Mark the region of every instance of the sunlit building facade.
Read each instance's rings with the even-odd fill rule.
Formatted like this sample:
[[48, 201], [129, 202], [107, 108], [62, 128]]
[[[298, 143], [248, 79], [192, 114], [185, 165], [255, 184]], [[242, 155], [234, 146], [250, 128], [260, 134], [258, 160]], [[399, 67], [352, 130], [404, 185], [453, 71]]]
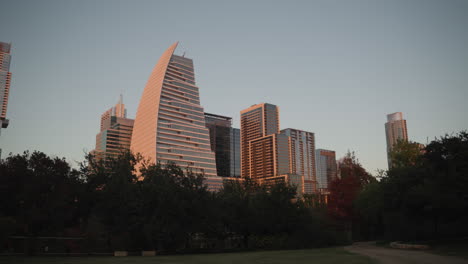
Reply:
[[[242, 177], [248, 177], [252, 178], [267, 177], [266, 175], [255, 174], [263, 170], [268, 175], [274, 174], [275, 168], [275, 159], [273, 151], [275, 150], [275, 137], [263, 138], [267, 136], [279, 133], [279, 110], [277, 106], [265, 103], [254, 105], [240, 112], [241, 120], [241, 173]], [[257, 153], [254, 151], [262, 151], [265, 155], [261, 157], [261, 153]], [[263, 164], [255, 163], [260, 161], [260, 157], [265, 163]], [[253, 166], [261, 166], [261, 168], [253, 168]], [[254, 163], [252, 157], [257, 157]], [[271, 153], [267, 153], [267, 150], [271, 150]]]
[[134, 120], [126, 118], [126, 110], [121, 96], [119, 101], [116, 105], [105, 112], [101, 116], [100, 131], [96, 136], [96, 146], [93, 154], [99, 159], [111, 157], [114, 157], [125, 151], [130, 149], [130, 145], [133, 128]]
[[291, 173], [290, 158], [290, 137], [284, 134], [279, 134], [279, 110], [277, 106], [271, 104], [263, 103], [249, 107], [241, 112], [241, 171], [243, 177], [254, 179], [261, 184], [268, 185], [279, 181], [294, 184], [298, 189], [298, 193], [302, 194], [304, 190], [304, 176]]
[[[8, 102], [11, 80], [11, 72], [9, 71], [11, 58], [10, 52], [11, 48], [11, 44], [2, 42], [0, 42], [0, 135], [2, 128], [7, 128], [9, 124], [9, 120], [6, 118]], [[0, 147], [0, 159], [2, 151]]]
[[317, 149], [315, 154], [316, 162], [316, 169], [317, 187], [320, 192], [323, 192], [324, 190], [328, 190], [330, 182], [336, 179], [338, 174], [337, 167], [336, 156], [335, 151], [328, 150], [322, 149]]
[[11, 56], [10, 52], [11, 48], [11, 44], [2, 42], [0, 42], [0, 125], [0, 129], [8, 127], [9, 121], [6, 117], [10, 87], [12, 73], [9, 71], [10, 67]]
[[281, 134], [288, 136], [290, 139], [290, 172], [293, 174], [300, 175], [304, 175], [304, 193], [309, 194], [315, 193], [317, 188], [316, 170], [315, 161], [315, 137], [314, 133], [295, 129], [288, 128], [281, 130]]
[[401, 112], [394, 113], [387, 115], [387, 121], [385, 124], [386, 139], [387, 147], [387, 153], [388, 167], [391, 168], [390, 152], [392, 151], [393, 147], [397, 142], [399, 140], [408, 141], [408, 136], [406, 120], [402, 118], [404, 117]]
[[140, 153], [144, 157], [152, 162], [159, 162], [163, 163], [172, 162], [184, 168], [190, 168], [193, 172], [202, 173], [209, 177], [217, 177], [215, 155], [210, 146], [209, 130], [206, 126], [203, 106], [200, 105], [199, 90], [195, 82], [193, 60], [182, 56], [173, 55], [178, 43], [173, 43], [163, 54], [154, 68], [145, 87], [137, 110], [131, 142], [131, 150], [136, 153]]
[[289, 161], [289, 139], [287, 136], [280, 134], [271, 134], [263, 137], [249, 141], [249, 150], [250, 148], [249, 156], [251, 167], [250, 165], [249, 177], [253, 179], [259, 179], [282, 175], [286, 174], [290, 172]]

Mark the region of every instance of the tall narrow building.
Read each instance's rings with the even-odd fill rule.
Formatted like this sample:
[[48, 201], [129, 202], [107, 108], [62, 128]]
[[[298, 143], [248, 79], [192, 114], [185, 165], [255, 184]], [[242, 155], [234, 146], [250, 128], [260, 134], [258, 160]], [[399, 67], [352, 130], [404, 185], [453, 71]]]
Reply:
[[387, 123], [385, 123], [385, 127], [387, 147], [387, 153], [388, 167], [391, 168], [390, 152], [392, 151], [393, 147], [397, 142], [399, 140], [408, 141], [408, 136], [406, 120], [403, 117], [401, 112], [395, 112], [397, 113], [387, 114]]
[[[274, 172], [275, 163], [272, 151], [275, 150], [273, 145], [275, 137], [263, 138], [267, 136], [277, 134], [279, 133], [279, 114], [278, 107], [274, 105], [266, 103], [258, 104], [241, 111], [241, 173], [242, 177], [249, 177], [253, 178], [260, 177], [266, 177]], [[251, 157], [255, 157], [255, 163], [260, 158], [264, 159], [264, 164], [259, 164], [263, 168], [252, 168], [252, 163], [254, 162]], [[262, 170], [269, 173], [263, 175], [256, 174]], [[262, 151], [262, 154], [255, 151]]]
[[215, 114], [205, 113], [205, 117], [206, 125], [209, 130], [211, 151], [215, 152], [216, 165], [217, 169], [217, 175], [225, 177], [231, 177], [231, 128], [232, 118]]
[[11, 58], [10, 52], [11, 48], [11, 44], [2, 42], [0, 42], [0, 125], [0, 129], [8, 127], [9, 121], [6, 117], [11, 80], [12, 73], [9, 71]]
[[121, 95], [119, 102], [116, 105], [105, 112], [101, 116], [100, 132], [96, 136], [96, 145], [94, 153], [98, 159], [110, 157], [114, 157], [124, 151], [130, 149], [130, 144], [133, 128], [134, 120], [126, 118], [126, 109]]
[[[11, 57], [10, 52], [11, 48], [11, 44], [2, 42], [0, 42], [0, 135], [2, 128], [7, 128], [9, 124], [9, 120], [6, 117], [8, 103], [9, 93], [11, 81], [11, 73], [9, 70]], [[0, 157], [1, 159], [2, 150], [0, 147]]]
[[135, 153], [139, 153], [152, 162], [159, 162], [163, 163], [172, 162], [183, 167], [190, 167], [194, 172], [203, 173], [207, 176], [217, 176], [215, 159], [215, 155], [210, 146], [209, 132], [205, 122], [204, 109], [200, 104], [199, 89], [196, 85], [195, 78], [193, 60], [182, 56], [173, 55], [178, 43], [173, 43], [163, 54], [154, 68], [145, 87], [138, 107], [131, 142], [131, 150]]
[[335, 151], [328, 150], [322, 149], [317, 149], [315, 154], [316, 160], [316, 168], [317, 184], [317, 188], [321, 191], [328, 190], [330, 182], [336, 179], [338, 171], [337, 172], [337, 167]]
[[281, 130], [281, 134], [283, 134], [290, 137], [290, 169], [292, 174], [300, 175], [304, 175], [304, 193], [309, 194], [316, 193], [317, 185], [316, 173], [315, 158], [315, 138], [314, 133], [295, 129], [288, 128]]
[[230, 168], [231, 172], [230, 173], [231, 177], [240, 177], [241, 175], [241, 150], [240, 145], [241, 147], [240, 136], [240, 129], [238, 128], [231, 128], [230, 131]]

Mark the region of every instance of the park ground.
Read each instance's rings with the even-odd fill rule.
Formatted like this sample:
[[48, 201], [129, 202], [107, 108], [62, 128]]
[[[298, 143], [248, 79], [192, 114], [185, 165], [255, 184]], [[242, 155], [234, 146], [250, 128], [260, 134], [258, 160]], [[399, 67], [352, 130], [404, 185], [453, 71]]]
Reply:
[[302, 264], [309, 263], [315, 263], [332, 264], [336, 263], [357, 264], [370, 264], [379, 263], [372, 260], [368, 257], [349, 252], [341, 248], [324, 248], [322, 249], [292, 250], [278, 251], [243, 252], [239, 253], [207, 254], [146, 257], [63, 257], [0, 257], [0, 264], [11, 264], [15, 263], [22, 264], [89, 264], [154, 264], [181, 264], [185, 263], [198, 264], [212, 264], [216, 263], [229, 264], [263, 264], [269, 263], [273, 264], [292, 263]]
[[219, 263], [226, 264], [264, 264], [268, 263], [275, 264], [290, 263], [301, 264], [309, 263], [332, 264], [375, 264], [379, 263], [384, 264], [403, 264], [418, 263], [433, 264], [437, 263], [452, 264], [468, 264], [468, 260], [465, 248], [455, 247], [450, 246], [445, 248], [441, 247], [429, 251], [407, 250], [399, 250], [375, 245], [375, 241], [365, 243], [356, 243], [350, 246], [344, 247], [299, 250], [265, 251], [233, 253], [213, 254], [179, 255], [148, 257], [140, 257], [136, 256], [124, 257], [18, 257], [6, 256], [0, 257], [0, 264], [47, 264], [125, 264], [129, 263], [142, 264], [180, 264], [184, 263], [203, 264]]

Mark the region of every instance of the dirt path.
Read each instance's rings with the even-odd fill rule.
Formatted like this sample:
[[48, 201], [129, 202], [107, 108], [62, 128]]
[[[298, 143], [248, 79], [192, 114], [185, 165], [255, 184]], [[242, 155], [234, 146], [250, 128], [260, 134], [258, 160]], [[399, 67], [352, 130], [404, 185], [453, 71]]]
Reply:
[[359, 243], [354, 243], [353, 245], [345, 247], [345, 249], [351, 252], [360, 254], [365, 255], [377, 260], [382, 264], [414, 264], [418, 263], [431, 264], [468, 264], [468, 260], [463, 259], [454, 257], [446, 256], [442, 256], [433, 254], [422, 251], [393, 249], [375, 246], [375, 242], [363, 242]]

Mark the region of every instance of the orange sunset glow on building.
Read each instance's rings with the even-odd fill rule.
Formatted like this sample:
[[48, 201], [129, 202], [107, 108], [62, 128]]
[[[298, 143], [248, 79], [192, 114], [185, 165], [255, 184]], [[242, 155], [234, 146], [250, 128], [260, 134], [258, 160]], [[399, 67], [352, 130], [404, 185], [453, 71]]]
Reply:
[[195, 77], [192, 59], [179, 56], [173, 54], [178, 44], [174, 43], [165, 51], [154, 68], [145, 87], [137, 110], [131, 142], [131, 150], [135, 153], [139, 153], [151, 162], [159, 162], [163, 163], [172, 162], [182, 167], [190, 167], [194, 172], [203, 173], [207, 176], [217, 176], [216, 169], [215, 155], [210, 146], [209, 131], [205, 124], [204, 109], [200, 106], [199, 89], [195, 83]]

